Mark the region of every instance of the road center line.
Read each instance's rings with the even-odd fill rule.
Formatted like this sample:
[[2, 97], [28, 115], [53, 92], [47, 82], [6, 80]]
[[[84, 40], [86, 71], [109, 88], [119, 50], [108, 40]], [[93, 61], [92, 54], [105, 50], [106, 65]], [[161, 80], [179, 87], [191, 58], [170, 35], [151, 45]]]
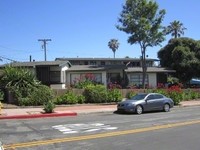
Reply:
[[44, 145], [59, 143], [69, 142], [85, 140], [95, 139], [99, 138], [110, 137], [124, 135], [128, 134], [132, 134], [146, 132], [156, 130], [171, 128], [185, 126], [195, 124], [199, 124], [200, 122], [200, 120], [194, 120], [192, 121], [191, 121], [175, 123], [168, 124], [155, 126], [143, 128], [134, 129], [130, 130], [119, 131], [103, 133], [91, 135], [82, 136], [72, 137], [63, 138], [47, 140], [35, 141], [31, 142], [19, 143], [7, 145], [3, 145], [4, 149], [9, 149], [14, 148], [12, 149], [19, 148], [35, 146]]

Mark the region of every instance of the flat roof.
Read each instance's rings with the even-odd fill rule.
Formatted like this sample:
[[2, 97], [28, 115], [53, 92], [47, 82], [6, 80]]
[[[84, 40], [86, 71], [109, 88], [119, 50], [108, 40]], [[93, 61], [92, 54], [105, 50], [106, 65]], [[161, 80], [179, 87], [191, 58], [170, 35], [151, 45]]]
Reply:
[[[138, 58], [82, 58], [76, 57], [78, 58], [56, 58], [55, 61], [88, 61], [86, 60], [91, 61], [96, 61], [94, 60], [99, 61], [139, 61], [142, 59]], [[156, 59], [146, 58], [147, 61], [159, 61], [159, 59]]]
[[43, 66], [59, 66], [64, 65], [66, 64], [71, 65], [69, 61], [33, 61], [31, 62], [15, 62], [7, 64], [1, 65], [0, 67], [4, 67], [9, 65], [15, 67], [28, 67]]
[[[172, 73], [177, 71], [171, 69], [160, 67], [147, 67], [147, 72], [149, 73], [153, 72], [151, 73], [159, 73], [157, 72], [163, 73], [168, 73], [168, 72]], [[142, 69], [142, 67], [130, 67], [124, 71], [129, 72], [138, 72], [139, 73], [143, 72]]]
[[127, 69], [126, 65], [73, 65], [72, 67], [65, 71], [70, 71], [68, 72], [73, 71], [100, 71], [112, 69]]

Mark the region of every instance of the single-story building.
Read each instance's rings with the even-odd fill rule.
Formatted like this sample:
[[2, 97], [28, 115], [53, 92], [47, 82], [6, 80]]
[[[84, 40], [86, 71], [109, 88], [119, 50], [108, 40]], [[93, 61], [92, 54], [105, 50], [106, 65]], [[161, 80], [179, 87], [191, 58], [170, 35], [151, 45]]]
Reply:
[[[37, 78], [41, 83], [49, 86], [53, 89], [65, 89], [69, 85], [73, 85], [78, 80], [82, 77], [87, 74], [93, 74], [95, 81], [104, 84], [106, 87], [110, 83], [122, 83], [126, 82], [128, 86], [129, 85], [136, 85], [139, 87], [142, 83], [142, 69], [139, 64], [141, 64], [140, 59], [126, 59], [128, 58], [120, 59], [111, 59], [113, 58], [105, 59], [93, 59], [91, 58], [87, 59], [83, 59], [79, 58], [73, 59], [71, 58], [69, 62], [68, 59], [61, 59], [63, 60], [56, 59], [56, 61], [50, 61], [16, 62], [0, 66], [2, 68], [8, 65], [15, 67], [22, 67], [27, 68], [34, 72]], [[168, 74], [175, 73], [175, 70], [160, 67], [153, 64], [154, 59], [149, 59], [148, 64], [145, 82], [145, 84], [151, 87], [157, 87], [158, 83], [166, 83], [167, 81]]]
[[51, 88], [56, 89], [63, 89], [65, 88], [66, 78], [66, 70], [68, 70], [71, 66], [70, 62], [68, 61], [34, 61], [32, 62], [15, 62], [8, 64], [1, 65], [0, 68], [3, 68], [7, 66], [18, 67], [24, 68], [28, 69], [34, 73], [39, 81], [41, 81], [41, 83], [51, 87]]

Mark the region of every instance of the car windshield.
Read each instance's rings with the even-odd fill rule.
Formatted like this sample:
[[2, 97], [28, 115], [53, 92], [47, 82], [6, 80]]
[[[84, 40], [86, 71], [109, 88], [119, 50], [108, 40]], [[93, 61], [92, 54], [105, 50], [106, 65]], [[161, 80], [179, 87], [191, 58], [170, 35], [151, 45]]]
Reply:
[[142, 100], [143, 99], [148, 95], [145, 93], [141, 94], [138, 94], [132, 97], [131, 100]]

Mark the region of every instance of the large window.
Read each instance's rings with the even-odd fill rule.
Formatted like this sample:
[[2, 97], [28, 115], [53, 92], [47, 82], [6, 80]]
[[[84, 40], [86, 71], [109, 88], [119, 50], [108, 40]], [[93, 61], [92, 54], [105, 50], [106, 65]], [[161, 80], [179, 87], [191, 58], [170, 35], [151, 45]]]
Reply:
[[[135, 85], [139, 86], [142, 85], [142, 81], [143, 75], [141, 74], [131, 74], [130, 77], [130, 83], [131, 85]], [[145, 82], [145, 83], [147, 86], [149, 82], [148, 79], [148, 75], [146, 75]]]
[[71, 74], [71, 80], [70, 78], [71, 82], [70, 80], [71, 84], [73, 84], [80, 81], [81, 79], [85, 79], [83, 78], [85, 77], [89, 74], [92, 76], [93, 76], [94, 81], [99, 82], [97, 83], [102, 83], [102, 74], [101, 73], [75, 73], [77, 74], [73, 73], [75, 74]]

